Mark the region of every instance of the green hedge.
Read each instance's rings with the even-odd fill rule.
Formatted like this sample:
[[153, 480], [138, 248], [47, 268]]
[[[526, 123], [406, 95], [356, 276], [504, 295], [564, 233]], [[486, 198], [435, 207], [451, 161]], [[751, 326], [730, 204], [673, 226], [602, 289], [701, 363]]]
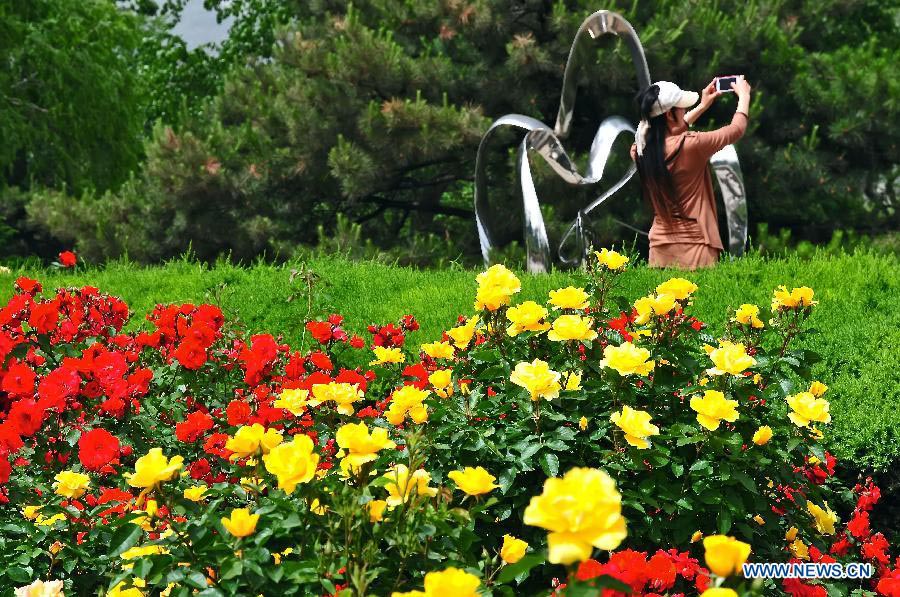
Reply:
[[[773, 288], [780, 284], [812, 286], [820, 303], [812, 322], [821, 333], [807, 343], [824, 357], [815, 374], [829, 386], [834, 420], [827, 438], [837, 456], [850, 459], [859, 467], [885, 470], [900, 457], [900, 335], [900, 270], [897, 257], [859, 253], [837, 257], [819, 256], [811, 260], [746, 258], [724, 263], [716, 269], [686, 275], [700, 286], [694, 305], [696, 315], [720, 331], [728, 308], [747, 302], [768, 306]], [[26, 268], [0, 277], [0, 298], [4, 301], [11, 295], [13, 276], [24, 273], [40, 278], [47, 286], [91, 284], [124, 298], [141, 318], [158, 302], [217, 301], [229, 316], [236, 316], [249, 330], [283, 333], [286, 341], [298, 346], [303, 339], [303, 323], [310, 306], [306, 281], [315, 278], [311, 299], [313, 316], [335, 311], [346, 315], [346, 328], [364, 333], [367, 323], [392, 321], [409, 312], [417, 316], [423, 328], [409, 340], [414, 343], [435, 338], [461, 314], [471, 313], [476, 272], [462, 268], [428, 271], [368, 263], [353, 263], [336, 259], [317, 259], [306, 264], [234, 266], [223, 263], [211, 268], [186, 261], [171, 262], [164, 267], [139, 267], [121, 262], [73, 273]], [[637, 266], [623, 277], [624, 293], [630, 298], [638, 298], [672, 273]], [[569, 284], [570, 274], [560, 272], [542, 276], [524, 276], [520, 300], [545, 297], [548, 290]]]

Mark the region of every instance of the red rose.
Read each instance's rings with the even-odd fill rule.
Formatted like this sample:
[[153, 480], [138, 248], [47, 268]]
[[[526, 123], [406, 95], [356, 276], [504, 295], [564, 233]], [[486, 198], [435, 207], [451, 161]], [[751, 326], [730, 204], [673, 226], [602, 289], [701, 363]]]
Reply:
[[191, 443], [196, 441], [207, 431], [213, 427], [213, 419], [207, 414], [200, 411], [196, 411], [188, 415], [184, 421], [177, 424], [175, 431], [176, 436], [179, 441], [187, 443]]
[[14, 284], [23, 292], [27, 294], [32, 295], [42, 292], [42, 285], [36, 280], [25, 277], [19, 277]]
[[30, 437], [36, 433], [41, 427], [44, 416], [43, 410], [39, 408], [36, 402], [31, 399], [25, 399], [17, 401], [13, 404], [8, 413], [7, 419], [18, 432], [21, 436]]
[[206, 458], [202, 458], [188, 465], [188, 469], [191, 477], [196, 480], [204, 477], [210, 473], [211, 469], [209, 462]]
[[237, 400], [233, 400], [227, 405], [226, 409], [227, 423], [232, 426], [237, 426], [245, 424], [248, 420], [251, 412], [250, 406], [244, 402]]
[[[877, 588], [879, 594], [889, 597], [900, 597], [900, 569], [895, 569], [894, 571], [887, 573], [878, 581]], [[2, 478], [2, 472], [0, 472], [0, 478]]]
[[207, 361], [207, 355], [206, 351], [201, 345], [194, 341], [188, 340], [183, 340], [173, 354], [183, 367], [192, 370], [196, 370], [203, 366]]
[[47, 334], [56, 329], [59, 321], [59, 306], [56, 300], [45, 303], [35, 303], [32, 307], [29, 319], [29, 325], [33, 328], [40, 334]]
[[87, 470], [97, 471], [112, 463], [117, 463], [120, 449], [119, 441], [116, 436], [101, 428], [96, 428], [82, 434], [78, 442], [79, 452], [78, 456], [81, 463]]
[[0, 389], [15, 397], [31, 396], [34, 391], [34, 386], [36, 378], [35, 372], [27, 365], [19, 362], [14, 362], [9, 368], [3, 378]]
[[648, 561], [647, 568], [650, 580], [650, 586], [657, 590], [668, 590], [674, 585], [676, 578], [676, 569], [674, 564], [669, 556], [666, 552], [660, 550]]
[[19, 432], [15, 425], [8, 420], [0, 423], [0, 456], [14, 453], [24, 445]]
[[11, 467], [9, 462], [6, 457], [0, 457], [0, 485], [7, 483], [10, 477], [11, 473]]
[[334, 366], [328, 356], [321, 352], [317, 351], [310, 354], [309, 359], [312, 364], [318, 369], [324, 371], [329, 371], [333, 370]]
[[311, 334], [315, 340], [321, 344], [327, 344], [332, 338], [332, 324], [328, 322], [316, 321], [311, 321], [306, 323], [306, 328]]
[[39, 405], [46, 410], [54, 408], [61, 412], [65, 407], [66, 400], [77, 395], [81, 384], [81, 377], [75, 369], [63, 366], [44, 376], [38, 384]]
[[68, 268], [73, 268], [77, 263], [77, 257], [74, 252], [68, 251], [63, 251], [58, 255], [59, 262], [63, 267]]
[[859, 511], [857, 510], [847, 526], [848, 532], [854, 537], [861, 540], [866, 538], [871, 534], [869, 516], [868, 511]]

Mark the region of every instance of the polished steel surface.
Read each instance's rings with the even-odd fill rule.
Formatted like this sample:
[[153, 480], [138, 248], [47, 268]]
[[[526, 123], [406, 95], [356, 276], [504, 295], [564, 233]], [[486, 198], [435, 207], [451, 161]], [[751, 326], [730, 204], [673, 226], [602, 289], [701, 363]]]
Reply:
[[[589, 154], [588, 166], [584, 175], [580, 174], [576, 165], [567, 154], [561, 142], [570, 132], [576, 94], [575, 72], [578, 67], [577, 56], [582, 45], [605, 34], [617, 35], [628, 46], [636, 71], [639, 89], [650, 85], [650, 76], [645, 56], [638, 37], [630, 23], [617, 13], [601, 10], [589, 16], [579, 28], [571, 47], [564, 74], [563, 87], [556, 124], [552, 129], [536, 119], [520, 114], [508, 114], [496, 120], [481, 139], [476, 158], [474, 204], [481, 251], [486, 264], [490, 262], [490, 251], [496, 244], [492, 238], [491, 225], [500, 216], [491, 213], [486, 194], [487, 178], [485, 156], [489, 141], [500, 127], [514, 127], [526, 132], [519, 146], [517, 164], [523, 203], [524, 229], [528, 272], [546, 272], [552, 263], [550, 246], [531, 170], [530, 155], [536, 152], [566, 182], [573, 185], [594, 185], [601, 180], [615, 140], [624, 131], [634, 135], [635, 129], [627, 120], [619, 116], [612, 116], [603, 121], [594, 137]], [[731, 145], [716, 154], [711, 161], [724, 199], [729, 231], [729, 246], [732, 253], [741, 254], [746, 242], [747, 213], [744, 187], [736, 152]], [[576, 219], [562, 238], [557, 253], [562, 263], [577, 264], [582, 260], [590, 247], [586, 234], [586, 216], [623, 187], [637, 171], [633, 163], [623, 177], [578, 213]], [[575, 250], [567, 256], [566, 246], [574, 242]]]

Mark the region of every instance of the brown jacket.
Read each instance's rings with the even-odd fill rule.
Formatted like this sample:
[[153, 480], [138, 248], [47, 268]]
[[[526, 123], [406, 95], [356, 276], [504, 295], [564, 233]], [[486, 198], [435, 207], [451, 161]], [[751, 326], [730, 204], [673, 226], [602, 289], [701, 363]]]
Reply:
[[[742, 137], [747, 127], [747, 115], [736, 111], [730, 124], [711, 132], [699, 132], [689, 131], [685, 122], [670, 127], [666, 139], [665, 150], [667, 159], [681, 147], [676, 157], [668, 164], [681, 212], [688, 221], [675, 226], [667, 226], [655, 216], [649, 235], [650, 247], [676, 243], [705, 244], [719, 250], [724, 249], [719, 234], [715, 196], [708, 162], [713, 154]], [[632, 144], [631, 153], [632, 159], [636, 160], [636, 146]]]

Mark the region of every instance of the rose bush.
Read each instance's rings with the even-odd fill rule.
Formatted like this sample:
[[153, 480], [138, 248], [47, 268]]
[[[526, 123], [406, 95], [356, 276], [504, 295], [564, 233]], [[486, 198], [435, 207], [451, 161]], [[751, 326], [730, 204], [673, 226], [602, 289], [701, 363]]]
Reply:
[[[767, 315], [756, 305], [740, 305], [719, 335], [690, 315], [691, 296], [703, 290], [684, 278], [674, 278], [633, 302], [615, 294], [628, 258], [604, 249], [585, 273], [584, 284], [552, 291], [545, 304], [514, 301], [522, 285], [511, 271], [495, 265], [477, 277], [474, 310], [438, 339], [415, 348], [407, 345], [407, 333], [419, 327], [413, 317], [368, 328], [369, 340], [344, 330], [340, 315], [306, 323], [315, 349], [297, 351], [270, 334], [247, 335], [214, 305], [158, 305], [142, 331], [123, 332], [131, 314], [123, 302], [89, 287], [44, 294], [38, 281], [19, 278], [15, 295], [0, 312], [0, 590], [25, 594], [188, 594], [508, 595], [556, 592], [570, 595], [787, 593], [793, 595], [900, 594], [900, 576], [885, 537], [874, 530], [869, 516], [881, 493], [869, 482], [847, 489], [834, 478], [836, 461], [823, 447], [831, 418], [825, 385], [808, 377], [817, 355], [794, 348], [817, 304], [811, 288], [776, 289]], [[747, 561], [867, 561], [875, 566], [872, 580], [750, 583], [740, 576], [740, 565]]]

